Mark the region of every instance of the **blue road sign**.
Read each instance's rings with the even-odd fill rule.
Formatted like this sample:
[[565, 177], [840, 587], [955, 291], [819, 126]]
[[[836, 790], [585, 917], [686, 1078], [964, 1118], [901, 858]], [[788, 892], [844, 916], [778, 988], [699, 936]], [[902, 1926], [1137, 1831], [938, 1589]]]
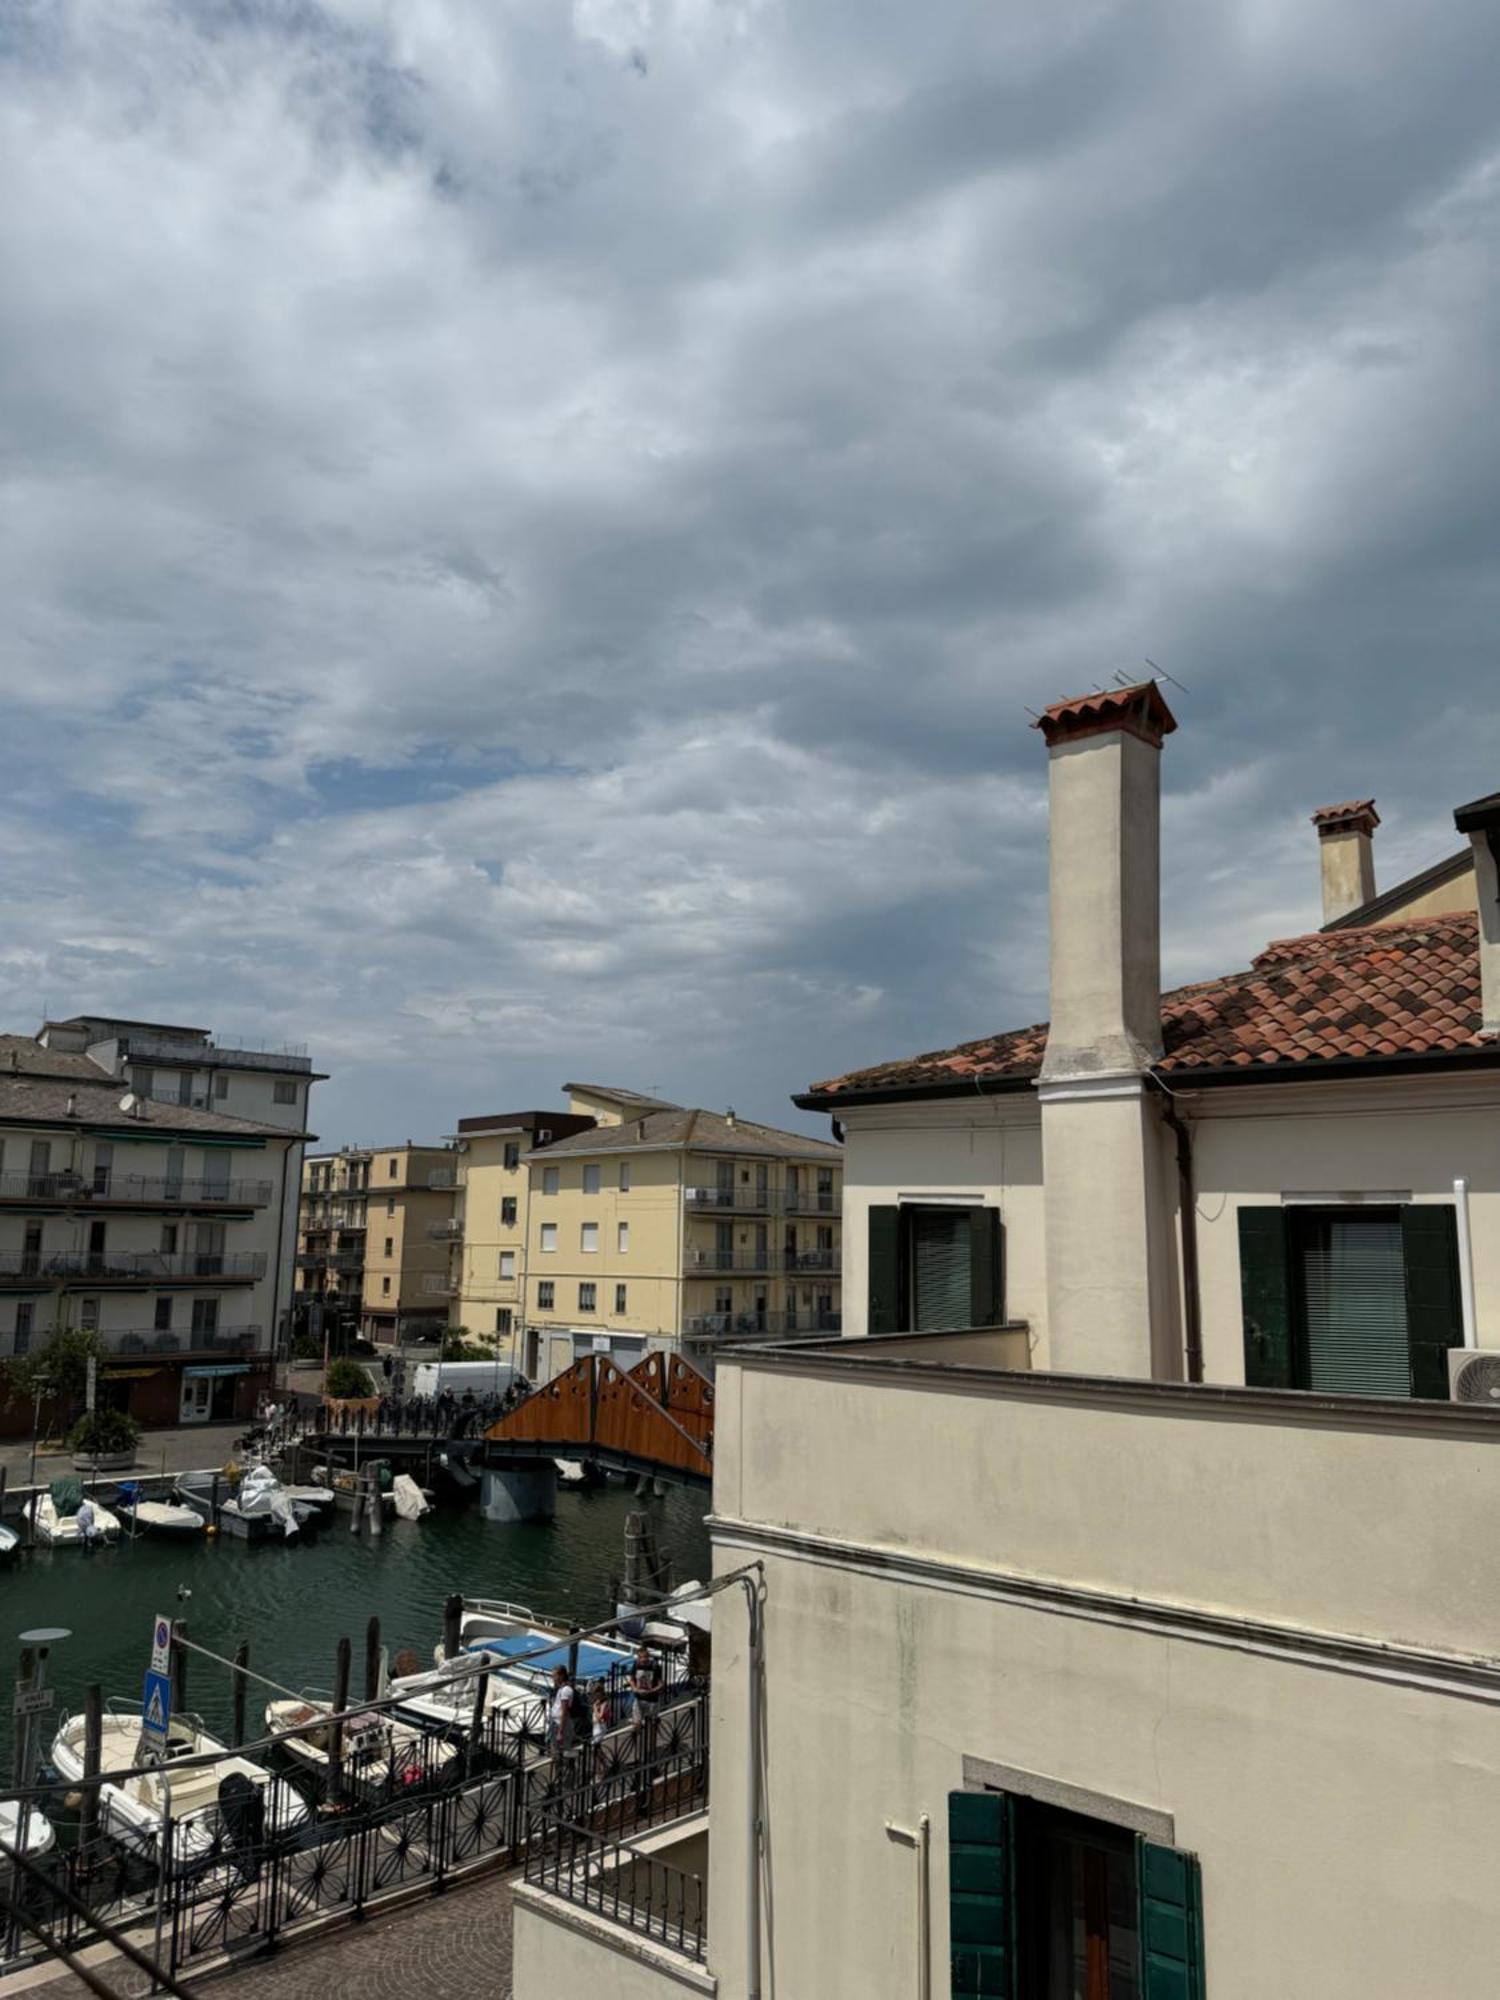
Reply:
[[163, 1745], [167, 1741], [171, 1714], [171, 1685], [169, 1674], [149, 1671], [145, 1675], [142, 1708], [142, 1726], [144, 1734], [157, 1738]]

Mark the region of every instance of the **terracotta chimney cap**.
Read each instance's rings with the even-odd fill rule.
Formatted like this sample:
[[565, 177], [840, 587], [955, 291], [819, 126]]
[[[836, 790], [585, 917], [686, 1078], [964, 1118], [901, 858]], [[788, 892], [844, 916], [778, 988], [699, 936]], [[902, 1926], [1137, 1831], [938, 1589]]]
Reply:
[[1155, 680], [1129, 686], [1106, 689], [1051, 704], [1033, 725], [1041, 730], [1049, 748], [1090, 735], [1121, 731], [1134, 735], [1153, 747], [1160, 747], [1163, 738], [1178, 726]]
[[1317, 809], [1310, 816], [1321, 837], [1352, 831], [1373, 835], [1380, 822], [1373, 797], [1341, 803]]

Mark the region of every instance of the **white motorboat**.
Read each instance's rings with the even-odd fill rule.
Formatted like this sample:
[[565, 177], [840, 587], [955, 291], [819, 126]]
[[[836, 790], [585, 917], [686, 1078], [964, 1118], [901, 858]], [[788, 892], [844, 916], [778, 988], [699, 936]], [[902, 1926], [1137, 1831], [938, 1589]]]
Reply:
[[0, 1562], [14, 1555], [19, 1546], [19, 1537], [16, 1530], [0, 1523]]
[[[121, 1526], [116, 1515], [97, 1502], [89, 1502], [92, 1512], [92, 1535], [86, 1538], [80, 1528], [78, 1509], [64, 1512], [60, 1508], [54, 1491], [36, 1494], [32, 1504], [36, 1541], [55, 1547], [86, 1547], [90, 1541], [111, 1542], [118, 1538]], [[63, 1486], [69, 1482], [56, 1482]]]
[[[21, 1807], [15, 1800], [0, 1801], [0, 1841], [29, 1860], [35, 1860], [51, 1850], [55, 1842], [55, 1833], [50, 1823], [36, 1806]], [[7, 1865], [0, 1857], [0, 1870]], [[24, 1832], [21, 1816], [25, 1812]]]
[[166, 1537], [186, 1539], [202, 1534], [206, 1525], [202, 1514], [184, 1503], [143, 1498], [132, 1488], [122, 1488], [118, 1505], [122, 1518], [136, 1531]]
[[[344, 1719], [342, 1764], [344, 1781], [352, 1793], [367, 1796], [446, 1773], [456, 1754], [453, 1744], [433, 1740], [418, 1729], [383, 1712], [352, 1712]], [[265, 1725], [271, 1735], [294, 1729], [302, 1733], [282, 1737], [279, 1748], [326, 1783], [331, 1779], [331, 1703], [321, 1698], [276, 1698], [265, 1705]]]
[[295, 1508], [306, 1507], [315, 1515], [332, 1514], [338, 1497], [330, 1486], [317, 1484], [284, 1485], [282, 1489]]
[[[171, 1816], [171, 1866], [180, 1867], [209, 1855], [225, 1826], [219, 1789], [230, 1776], [240, 1777], [261, 1791], [267, 1801], [266, 1834], [286, 1834], [307, 1821], [308, 1805], [288, 1783], [272, 1787], [271, 1772], [216, 1740], [195, 1715], [172, 1716], [163, 1761], [147, 1761], [138, 1709], [112, 1704], [105, 1712], [101, 1737], [101, 1771], [131, 1773], [100, 1786], [99, 1817], [101, 1829], [129, 1851], [154, 1861], [160, 1851], [164, 1805]], [[68, 1783], [77, 1783], [83, 1776], [85, 1720], [82, 1715], [64, 1717], [52, 1744], [51, 1759], [58, 1776]], [[215, 1753], [214, 1762], [181, 1768], [177, 1760]]]
[[451, 1661], [444, 1661], [429, 1671], [394, 1678], [389, 1686], [398, 1718], [430, 1733], [463, 1741], [472, 1729], [476, 1687], [479, 1675], [486, 1671], [484, 1720], [503, 1712], [519, 1735], [533, 1737], [539, 1745], [545, 1735], [546, 1697], [505, 1677], [498, 1670], [504, 1664], [500, 1655], [481, 1651], [466, 1653]]
[[247, 1540], [288, 1539], [295, 1537], [305, 1523], [314, 1518], [314, 1508], [291, 1498], [268, 1466], [256, 1465], [246, 1471], [237, 1488], [231, 1489], [226, 1481], [220, 1481], [217, 1516], [214, 1520], [214, 1476], [203, 1472], [183, 1474], [177, 1479], [177, 1498], [222, 1532]]

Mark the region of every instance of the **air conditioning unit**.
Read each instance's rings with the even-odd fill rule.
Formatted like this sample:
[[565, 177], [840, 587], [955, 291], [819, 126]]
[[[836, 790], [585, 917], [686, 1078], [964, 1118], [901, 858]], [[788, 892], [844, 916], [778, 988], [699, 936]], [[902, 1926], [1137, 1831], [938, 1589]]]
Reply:
[[1500, 1349], [1476, 1349], [1461, 1347], [1449, 1350], [1450, 1397], [1454, 1402], [1500, 1408]]

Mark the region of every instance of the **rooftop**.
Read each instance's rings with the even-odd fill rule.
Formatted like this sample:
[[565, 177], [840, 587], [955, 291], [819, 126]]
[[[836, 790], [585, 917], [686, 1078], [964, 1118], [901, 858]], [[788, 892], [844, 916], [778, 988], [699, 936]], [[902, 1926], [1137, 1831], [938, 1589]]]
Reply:
[[128, 1087], [118, 1078], [106, 1077], [94, 1067], [96, 1081], [80, 1075], [10, 1074], [0, 1068], [0, 1124], [15, 1123], [108, 1127], [138, 1135], [143, 1128], [153, 1128], [163, 1136], [196, 1133], [292, 1140], [310, 1136], [282, 1126], [244, 1119], [206, 1109], [136, 1096], [133, 1112], [120, 1107]]
[[646, 1113], [618, 1126], [598, 1127], [557, 1140], [541, 1151], [546, 1160], [563, 1153], [588, 1154], [637, 1150], [695, 1150], [738, 1155], [832, 1161], [842, 1159], [842, 1148], [826, 1141], [710, 1111], [675, 1107]]
[[649, 1110], [680, 1110], [684, 1108], [674, 1102], [629, 1089], [579, 1082], [569, 1082], [562, 1085], [565, 1092], [597, 1097], [621, 1107]]
[[[1324, 931], [1273, 942], [1245, 971], [1183, 987], [1162, 996], [1163, 1057], [1155, 1070], [1168, 1075], [1225, 1078], [1317, 1073], [1327, 1065], [1494, 1061], [1500, 1046], [1481, 1035], [1480, 975], [1475, 915], [1459, 912], [1383, 925]], [[799, 1102], [808, 1108], [827, 1108], [865, 1096], [953, 1094], [977, 1088], [1026, 1087], [1039, 1075], [1048, 1024], [1039, 1023], [962, 1045], [860, 1070], [816, 1084]]]

